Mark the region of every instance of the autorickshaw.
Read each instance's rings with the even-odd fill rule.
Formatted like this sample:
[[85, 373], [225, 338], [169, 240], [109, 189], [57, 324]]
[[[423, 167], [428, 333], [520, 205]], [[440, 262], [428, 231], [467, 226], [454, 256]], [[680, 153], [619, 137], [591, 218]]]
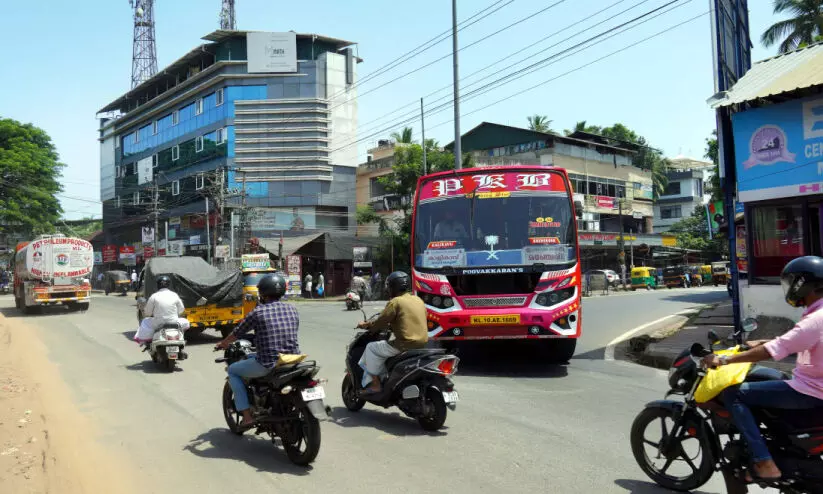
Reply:
[[636, 290], [638, 288], [644, 288], [648, 290], [656, 288], [656, 269], [648, 267], [634, 267], [631, 271], [631, 280], [632, 290]]

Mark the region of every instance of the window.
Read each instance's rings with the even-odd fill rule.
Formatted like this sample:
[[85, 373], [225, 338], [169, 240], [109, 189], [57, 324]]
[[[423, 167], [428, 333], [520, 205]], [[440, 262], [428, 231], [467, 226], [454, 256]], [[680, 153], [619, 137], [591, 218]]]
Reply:
[[370, 197], [375, 198], [373, 197], [378, 197], [383, 196], [387, 194], [385, 187], [381, 181], [381, 177], [372, 177], [370, 180]]
[[195, 115], [199, 115], [203, 113], [203, 98], [198, 98], [195, 102]]
[[158, 156], [159, 155], [155, 154], [153, 155], [152, 156], [152, 168], [157, 168], [159, 163]]
[[753, 276], [776, 282], [785, 264], [794, 258], [806, 255], [804, 244], [803, 217], [803, 208], [799, 205], [780, 205], [778, 206], [760, 206], [752, 208], [752, 232], [751, 236], [753, 263]]
[[696, 179], [696, 183], [698, 194], [697, 192], [697, 197], [702, 197], [704, 194], [704, 184], [702, 179]]
[[135, 131], [133, 134], [133, 144], [135, 144], [139, 143], [139, 131]]
[[222, 89], [218, 89], [215, 93], [216, 102], [216, 106], [221, 106], [224, 102], [224, 89], [220, 88]]
[[682, 214], [680, 204], [675, 206], [662, 206], [660, 209], [661, 219], [674, 219], [681, 218]]
[[221, 128], [216, 130], [216, 142], [218, 145], [224, 143], [226, 140], [226, 130], [225, 128]]
[[195, 176], [195, 188], [196, 190], [200, 190], [204, 188], [204, 174], [200, 173]]
[[203, 151], [204, 147], [204, 140], [203, 136], [197, 136], [195, 140], [195, 152], [199, 152]]
[[156, 119], [152, 124], [152, 135], [157, 135], [158, 131], [158, 122]]
[[681, 195], [681, 182], [670, 182], [666, 187], [663, 195]]
[[180, 184], [179, 180], [174, 180], [171, 185], [172, 193], [173, 196], [176, 196], [180, 194]]
[[172, 112], [172, 125], [178, 125], [179, 121], [179, 110], [176, 110]]
[[139, 205], [140, 203], [140, 192], [134, 192], [133, 195], [133, 205]]
[[172, 157], [172, 161], [175, 161], [179, 159], [179, 147], [180, 146], [176, 145], [172, 147], [172, 154], [171, 152]]

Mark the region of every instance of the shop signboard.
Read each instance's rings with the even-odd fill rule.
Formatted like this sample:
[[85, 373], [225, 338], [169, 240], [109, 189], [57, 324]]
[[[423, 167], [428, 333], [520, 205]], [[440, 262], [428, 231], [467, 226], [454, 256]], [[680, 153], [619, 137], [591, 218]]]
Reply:
[[226, 259], [230, 257], [230, 245], [216, 245], [215, 248], [215, 258], [222, 259]]
[[136, 265], [136, 257], [135, 248], [132, 246], [121, 246], [119, 249], [119, 257], [121, 263], [127, 266], [132, 266]]
[[817, 96], [736, 113], [732, 117], [736, 164], [738, 193], [741, 202], [758, 201], [823, 193], [823, 97]]
[[290, 255], [286, 257], [286, 262], [288, 281], [288, 294], [298, 296], [301, 294], [302, 272], [302, 260], [300, 255]]
[[118, 249], [116, 245], [104, 245], [102, 252], [102, 261], [105, 263], [112, 263], [117, 261]]
[[616, 209], [616, 203], [615, 198], [611, 197], [601, 196], [595, 196], [595, 203], [598, 208], [612, 209]]
[[93, 253], [94, 263], [95, 265], [99, 265], [103, 263], [103, 255], [102, 251], [94, 251]]

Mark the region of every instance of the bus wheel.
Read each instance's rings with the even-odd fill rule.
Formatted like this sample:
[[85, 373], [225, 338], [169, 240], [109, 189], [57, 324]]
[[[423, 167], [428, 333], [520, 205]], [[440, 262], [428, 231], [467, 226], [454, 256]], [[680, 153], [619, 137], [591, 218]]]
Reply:
[[561, 339], [552, 339], [547, 341], [548, 357], [549, 362], [555, 364], [563, 364], [568, 363], [573, 356], [576, 348], [577, 339], [567, 338]]

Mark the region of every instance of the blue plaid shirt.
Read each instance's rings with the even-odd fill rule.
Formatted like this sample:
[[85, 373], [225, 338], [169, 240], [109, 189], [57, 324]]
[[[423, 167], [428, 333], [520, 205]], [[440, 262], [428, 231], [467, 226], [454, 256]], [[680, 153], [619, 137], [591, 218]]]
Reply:
[[255, 333], [256, 358], [259, 363], [268, 368], [273, 368], [278, 359], [278, 354], [300, 354], [298, 342], [299, 316], [297, 310], [293, 305], [277, 301], [259, 305], [234, 329], [233, 333], [235, 337], [239, 338], [250, 331]]

